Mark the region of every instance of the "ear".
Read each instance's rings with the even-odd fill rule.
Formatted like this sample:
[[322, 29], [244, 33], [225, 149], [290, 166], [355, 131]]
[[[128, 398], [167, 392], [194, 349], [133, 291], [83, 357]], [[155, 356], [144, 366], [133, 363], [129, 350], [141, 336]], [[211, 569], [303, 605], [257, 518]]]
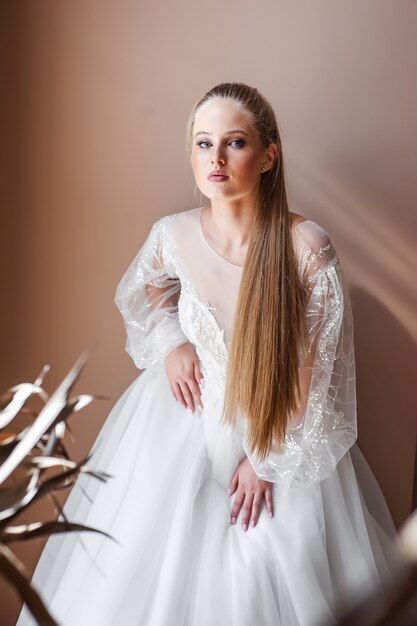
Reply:
[[264, 160], [266, 168], [269, 169], [273, 166], [275, 162], [278, 158], [278, 147], [276, 143], [270, 143], [266, 151]]

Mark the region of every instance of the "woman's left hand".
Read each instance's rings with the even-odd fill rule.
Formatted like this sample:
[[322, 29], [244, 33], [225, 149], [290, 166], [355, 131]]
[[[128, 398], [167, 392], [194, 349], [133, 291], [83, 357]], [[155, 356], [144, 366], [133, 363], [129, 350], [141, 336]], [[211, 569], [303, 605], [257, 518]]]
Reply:
[[246, 458], [238, 466], [233, 476], [230, 486], [229, 495], [236, 494], [231, 513], [231, 523], [235, 524], [239, 513], [243, 505], [242, 528], [245, 532], [249, 526], [249, 520], [252, 527], [256, 525], [263, 502], [264, 497], [271, 518], [273, 514], [272, 483], [259, 478], [255, 472], [248, 458]]

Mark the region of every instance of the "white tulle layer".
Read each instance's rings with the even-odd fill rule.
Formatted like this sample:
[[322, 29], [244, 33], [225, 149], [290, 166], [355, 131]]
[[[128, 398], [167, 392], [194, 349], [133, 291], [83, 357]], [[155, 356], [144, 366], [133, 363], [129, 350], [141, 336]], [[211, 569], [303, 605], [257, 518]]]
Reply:
[[[32, 583], [38, 588], [55, 618], [63, 626], [280, 626], [334, 624], [335, 610], [371, 587], [382, 588], [389, 583], [398, 556], [391, 539], [395, 532], [383, 496], [357, 445], [343, 457], [332, 476], [310, 487], [291, 489], [274, 486], [274, 518], [269, 518], [263, 506], [257, 526], [243, 533], [239, 517], [236, 526], [229, 522], [234, 496], [228, 497], [229, 482], [236, 466], [235, 452], [227, 452], [227, 440], [220, 441], [214, 467], [207, 436], [207, 419], [201, 410], [192, 414], [172, 398], [164, 370], [157, 366], [145, 370], [126, 390], [113, 407], [95, 443], [90, 466], [113, 474], [106, 484], [81, 474], [68, 497], [64, 511], [71, 520], [106, 530], [121, 544], [96, 533], [80, 532], [50, 536], [35, 571]], [[20, 626], [36, 624], [25, 606], [16, 625]]]

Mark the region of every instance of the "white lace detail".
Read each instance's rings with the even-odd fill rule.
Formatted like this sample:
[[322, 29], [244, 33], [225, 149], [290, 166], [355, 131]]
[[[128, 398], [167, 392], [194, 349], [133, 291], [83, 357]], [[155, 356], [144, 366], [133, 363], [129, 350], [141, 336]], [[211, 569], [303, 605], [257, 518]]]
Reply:
[[181, 286], [178, 277], [174, 274], [172, 265], [166, 262], [163, 255], [167, 218], [162, 218], [152, 225], [150, 233], [118, 284], [114, 300], [122, 315], [127, 335], [125, 348], [139, 370], [157, 364], [162, 364], [166, 356], [171, 350], [187, 341], [178, 318], [177, 302]]
[[353, 319], [348, 295], [343, 283], [343, 276], [339, 260], [332, 244], [328, 243], [316, 252], [310, 251], [306, 256], [303, 266], [307, 282], [311, 288], [307, 311], [307, 319], [310, 341], [309, 347], [310, 365], [306, 366], [311, 377], [306, 410], [299, 424], [288, 432], [281, 448], [274, 451], [261, 463], [249, 449], [245, 440], [244, 448], [257, 473], [261, 478], [291, 487], [305, 486], [324, 479], [334, 471], [337, 463], [357, 439], [355, 369], [353, 335]]
[[[225, 380], [228, 354], [224, 340], [224, 331], [220, 329], [211, 311], [216, 309], [207, 301], [202, 300], [194, 286], [188, 278], [185, 270], [175, 255], [176, 243], [168, 234], [166, 241], [165, 253], [181, 282], [181, 292], [178, 303], [179, 320], [185, 334], [194, 345], [201, 364], [201, 368], [205, 381], [205, 385], [202, 395], [203, 404], [205, 408], [221, 406], [223, 402], [225, 387]], [[172, 218], [176, 214], [167, 217]]]
[[[335, 469], [337, 463], [356, 440], [356, 402], [355, 369], [353, 346], [353, 318], [340, 264], [335, 248], [325, 232], [319, 234], [326, 244], [314, 248], [308, 245], [300, 262], [299, 271], [309, 287], [309, 299], [307, 307], [307, 321], [310, 341], [308, 355], [300, 365], [300, 371], [309, 381], [306, 409], [299, 422], [289, 429], [281, 449], [274, 448], [262, 463], [247, 446], [245, 419], [241, 416], [236, 434], [259, 477], [291, 487], [307, 485], [325, 478]], [[155, 223], [148, 238], [119, 285], [115, 300], [123, 315], [128, 334], [127, 350], [140, 368], [161, 362], [170, 350], [187, 341], [191, 342], [195, 348], [206, 384], [202, 392], [203, 410], [213, 409], [216, 417], [223, 408], [228, 355], [224, 335], [213, 313], [216, 309], [208, 299], [202, 298], [189, 276], [190, 267], [183, 261], [184, 256], [169, 227], [179, 214], [172, 214], [162, 218]], [[199, 270], [197, 275], [211, 277], [202, 261], [193, 255], [188, 256], [188, 264], [195, 262]], [[214, 283], [212, 289], [221, 289], [220, 283]], [[186, 237], [181, 246], [187, 245]], [[226, 271], [222, 265], [220, 272]]]

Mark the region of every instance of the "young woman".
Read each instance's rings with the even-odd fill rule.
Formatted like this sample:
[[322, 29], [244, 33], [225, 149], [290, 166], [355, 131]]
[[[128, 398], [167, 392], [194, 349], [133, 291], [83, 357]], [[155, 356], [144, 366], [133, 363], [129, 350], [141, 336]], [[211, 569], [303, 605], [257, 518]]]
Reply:
[[[309, 626], [335, 623], [338, 612], [371, 588], [384, 600], [384, 591], [400, 562], [393, 540], [395, 531], [382, 494], [357, 446], [355, 371], [352, 310], [335, 247], [327, 232], [317, 223], [289, 210], [285, 187], [283, 153], [275, 116], [269, 102], [255, 89], [241, 83], [223, 83], [210, 90], [192, 109], [188, 131], [191, 166], [199, 189], [209, 200], [208, 205], [170, 214], [158, 219], [118, 285], [115, 301], [122, 314], [127, 333], [126, 350], [144, 373], [135, 379], [113, 407], [95, 444], [90, 465], [114, 476], [104, 485], [81, 474], [63, 509], [70, 519], [108, 531], [119, 543], [94, 533], [50, 536], [32, 579], [62, 626]], [[24, 608], [17, 626], [33, 623]]]

